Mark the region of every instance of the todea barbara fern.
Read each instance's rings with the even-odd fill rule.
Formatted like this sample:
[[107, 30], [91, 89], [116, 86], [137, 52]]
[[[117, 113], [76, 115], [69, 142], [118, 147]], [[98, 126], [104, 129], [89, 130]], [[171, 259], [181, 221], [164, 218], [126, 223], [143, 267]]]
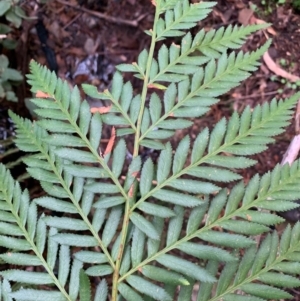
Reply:
[[[27, 190], [22, 190], [2, 164], [0, 168], [0, 245], [9, 250], [0, 257], [6, 263], [13, 265], [13, 269], [1, 271], [1, 296], [3, 300], [50, 301], [164, 300], [227, 301], [252, 301], [288, 299], [292, 296], [284, 289], [300, 286], [300, 281], [296, 276], [300, 271], [300, 224], [286, 228], [281, 237], [269, 227], [284, 220], [273, 212], [296, 208], [300, 190], [300, 163], [278, 167], [263, 176], [255, 175], [246, 186], [237, 171], [251, 166], [257, 162], [247, 156], [264, 151], [275, 135], [283, 132], [300, 95], [246, 109], [240, 115], [235, 111], [229, 119], [222, 118], [212, 130], [200, 129], [194, 142], [186, 135], [174, 149], [166, 139], [173, 137], [176, 131], [192, 126], [193, 119], [207, 113], [219, 97], [248, 77], [259, 66], [259, 59], [269, 46], [270, 41], [252, 53], [235, 52], [250, 34], [266, 26], [260, 25], [221, 28], [207, 32], [202, 30], [194, 36], [185, 31], [192, 28], [212, 10], [213, 2], [190, 3], [186, 0], [155, 0], [154, 28], [147, 32], [151, 39], [150, 49], [141, 52], [136, 63], [119, 65], [112, 81], [111, 89], [100, 93], [92, 85], [82, 85], [86, 94], [97, 99], [107, 100], [110, 104], [103, 110], [91, 109], [86, 101], [82, 101], [77, 87], [72, 88], [44, 67], [32, 61], [29, 82], [34, 92], [45, 97], [32, 99], [39, 119], [33, 122], [9, 113], [16, 126], [16, 144], [23, 151], [31, 153], [24, 161], [31, 176], [39, 181], [46, 195], [32, 200]], [[141, 93], [135, 94], [130, 82], [124, 83], [120, 72], [131, 72], [144, 83]], [[159, 150], [160, 154], [157, 161], [141, 159], [141, 146]], [[168, 37], [181, 37], [181, 44], [162, 45], [154, 56], [156, 43]], [[108, 147], [101, 140], [103, 123], [114, 129]], [[219, 188], [222, 183], [233, 182], [231, 191]], [[127, 150], [125, 139], [134, 141], [133, 148]], [[261, 242], [257, 244], [254, 236], [261, 234]], [[132, 153], [131, 160], [126, 159], [126, 152]]]

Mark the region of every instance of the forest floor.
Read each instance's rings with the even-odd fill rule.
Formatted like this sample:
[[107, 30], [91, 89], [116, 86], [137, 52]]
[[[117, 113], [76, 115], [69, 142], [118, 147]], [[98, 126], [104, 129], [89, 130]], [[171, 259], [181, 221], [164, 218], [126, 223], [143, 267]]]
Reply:
[[[22, 1], [23, 9], [32, 17], [38, 17], [40, 21], [24, 20], [21, 29], [14, 32], [15, 38], [19, 40], [16, 55], [10, 54], [15, 60], [15, 66], [24, 74], [28, 73], [29, 60], [33, 59], [57, 71], [58, 76], [68, 80], [72, 84], [93, 83], [101, 90], [108, 87], [114, 70], [114, 66], [120, 63], [128, 63], [136, 61], [138, 54], [149, 45], [149, 36], [145, 35], [143, 31], [152, 27], [154, 9], [150, 0], [56, 0], [48, 1], [44, 4], [38, 4], [35, 0]], [[256, 49], [265, 42], [267, 38], [272, 38], [273, 42], [267, 56], [262, 59], [262, 64], [255, 73], [238, 87], [233, 89], [221, 98], [220, 102], [215, 106], [189, 130], [178, 132], [175, 138], [178, 142], [187, 132], [193, 137], [205, 126], [212, 128], [222, 116], [230, 117], [234, 109], [240, 112], [248, 105], [252, 107], [275, 98], [285, 98], [291, 96], [296, 90], [300, 90], [296, 83], [300, 78], [300, 13], [292, 5], [292, 0], [255, 0], [251, 2], [246, 0], [218, 0], [218, 3], [211, 14], [199, 24], [198, 28], [217, 29], [222, 26], [241, 24], [245, 25], [260, 22], [272, 23], [270, 29], [251, 35], [243, 47], [244, 51], [251, 51]], [[242, 172], [246, 182], [256, 173], [263, 174], [281, 162], [282, 158], [295, 134], [295, 121], [284, 133], [277, 137], [276, 142], [270, 146], [268, 150], [254, 157], [259, 161], [255, 166]], [[12, 109], [22, 115], [29, 117], [29, 113], [24, 108], [25, 100], [32, 96], [28, 86], [24, 81], [18, 89], [19, 102], [17, 104], [2, 102], [3, 107]], [[293, 290], [294, 301], [300, 301], [300, 290]], [[140, 83], [139, 79], [133, 79], [134, 85], [138, 90]], [[45, 40], [47, 46], [45, 51]]]
[[[23, 74], [28, 73], [28, 63], [32, 59], [57, 70], [59, 76], [69, 81], [72, 85], [90, 82], [97, 85], [100, 90], [108, 87], [116, 64], [127, 62], [134, 62], [141, 50], [148, 47], [150, 38], [142, 31], [151, 28], [153, 19], [153, 7], [150, 0], [122, 0], [100, 1], [53, 0], [38, 6], [35, 1], [24, 1], [24, 9], [32, 16], [39, 17], [38, 27], [36, 21], [24, 21], [19, 33], [19, 45], [17, 51], [17, 65]], [[189, 132], [193, 137], [204, 126], [212, 127], [222, 116], [229, 117], [234, 109], [240, 112], [248, 105], [252, 107], [257, 104], [269, 101], [273, 98], [284, 98], [292, 95], [295, 91], [300, 89], [295, 83], [300, 75], [300, 12], [292, 8], [291, 1], [286, 0], [284, 4], [278, 4], [279, 0], [270, 0], [263, 4], [261, 0], [256, 0], [252, 2], [245, 0], [219, 0], [217, 5], [211, 14], [199, 24], [198, 28], [217, 29], [222, 26], [240, 24], [246, 25], [255, 22], [262, 22], [273, 23], [269, 30], [259, 32], [249, 37], [242, 50], [248, 51], [255, 50], [265, 42], [267, 38], [272, 38], [273, 42], [269, 52], [269, 56], [264, 58], [260, 67], [253, 75], [239, 86], [223, 96], [218, 104], [212, 107], [211, 111], [198, 121]], [[277, 138], [277, 142], [270, 146], [269, 150], [256, 156], [258, 164], [243, 174], [247, 182], [255, 172], [264, 173], [280, 162], [295, 132], [295, 123], [288, 130]], [[23, 106], [25, 98], [32, 97], [25, 81], [18, 90], [20, 112], [24, 113]], [[42, 47], [45, 38], [50, 53]], [[133, 79], [135, 87], [139, 88], [140, 80]], [[178, 140], [186, 131], [181, 131], [176, 135]]]

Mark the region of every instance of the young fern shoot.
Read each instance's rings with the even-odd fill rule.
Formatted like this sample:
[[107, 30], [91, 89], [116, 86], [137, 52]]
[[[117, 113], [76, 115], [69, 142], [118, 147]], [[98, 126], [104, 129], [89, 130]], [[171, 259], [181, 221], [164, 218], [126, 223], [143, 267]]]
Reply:
[[[154, 0], [155, 14], [152, 30], [145, 31], [151, 38], [150, 49], [141, 51], [136, 63], [119, 65], [113, 77], [111, 89], [100, 92], [92, 85], [85, 84], [81, 87], [88, 96], [107, 101], [107, 106], [99, 109], [91, 108], [87, 102], [81, 99], [78, 87], [70, 88], [68, 83], [35, 62], [31, 62], [28, 81], [37, 97], [32, 99], [38, 119], [34, 122], [9, 113], [16, 126], [16, 145], [29, 155], [24, 160], [29, 174], [40, 182], [45, 195], [31, 200], [28, 190], [21, 189], [4, 165], [0, 166], [0, 245], [8, 250], [0, 258], [14, 268], [0, 271], [2, 300], [51, 301], [143, 301], [218, 301], [254, 301], [288, 299], [292, 297], [287, 289], [300, 286], [300, 281], [295, 275], [300, 273], [300, 224], [286, 228], [281, 236], [269, 227], [284, 221], [275, 213], [299, 207], [295, 201], [299, 198], [300, 164], [280, 166], [262, 176], [256, 174], [246, 186], [237, 170], [250, 167], [257, 162], [248, 156], [264, 151], [288, 125], [300, 93], [283, 100], [274, 100], [254, 108], [246, 107], [242, 113], [234, 112], [229, 119], [221, 118], [212, 130], [202, 127], [193, 142], [188, 134], [175, 146], [168, 142], [179, 130], [190, 127], [195, 120], [208, 112], [221, 96], [250, 76], [259, 66], [260, 58], [270, 45], [270, 40], [253, 52], [238, 51], [249, 35], [268, 26], [267, 24], [245, 26], [230, 26], [208, 31], [201, 30], [194, 36], [188, 31], [211, 12], [215, 3], [206, 1], [191, 3], [187, 0]], [[141, 93], [135, 93], [130, 82], [124, 82], [122, 72], [129, 72], [142, 81]], [[158, 160], [141, 157], [144, 148], [159, 150]], [[101, 141], [103, 124], [111, 128], [111, 137], [106, 145]], [[157, 42], [173, 36], [182, 43], [168, 46]], [[255, 236], [263, 234], [260, 244], [256, 244]], [[127, 141], [132, 141], [133, 149], [127, 149]], [[229, 182], [231, 189], [222, 188]]]

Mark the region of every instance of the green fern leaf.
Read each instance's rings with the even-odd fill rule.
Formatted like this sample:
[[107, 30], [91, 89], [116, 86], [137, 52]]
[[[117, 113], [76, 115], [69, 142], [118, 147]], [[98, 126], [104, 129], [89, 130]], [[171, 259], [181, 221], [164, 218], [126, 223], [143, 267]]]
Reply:
[[227, 230], [232, 231], [236, 233], [247, 235], [256, 235], [260, 234], [269, 230], [269, 228], [263, 225], [258, 224], [253, 222], [254, 221], [249, 222], [245, 221], [241, 221], [233, 222], [232, 220], [230, 221], [221, 222], [220, 225], [223, 228]]
[[94, 299], [94, 301], [106, 301], [108, 294], [108, 289], [107, 284], [105, 280], [102, 280], [98, 285], [96, 291]]
[[79, 260], [86, 263], [104, 263], [108, 261], [105, 255], [104, 254], [90, 251], [79, 251], [74, 254], [74, 257]]
[[262, 281], [263, 283], [273, 285], [280, 287], [291, 288], [296, 287], [300, 285], [300, 280], [295, 277], [283, 274], [271, 272], [268, 272], [258, 277], [258, 280]]
[[181, 244], [178, 248], [180, 250], [186, 253], [187, 254], [197, 257], [197, 258], [206, 259], [217, 261], [219, 261], [230, 262], [238, 260], [236, 258], [228, 252], [222, 249], [210, 246], [193, 243], [189, 242], [186, 242]]
[[122, 197], [117, 196], [114, 196], [110, 197], [101, 197], [98, 201], [94, 203], [93, 207], [100, 209], [108, 208], [123, 204], [125, 201], [126, 200]]
[[114, 273], [113, 272], [113, 270], [110, 265], [95, 265], [91, 267], [86, 269], [85, 274], [86, 272], [86, 275], [97, 277], [100, 277]]
[[53, 283], [53, 279], [47, 274], [46, 273], [30, 272], [19, 270], [8, 270], [1, 272], [1, 276], [8, 280], [18, 282], [32, 284], [38, 285], [51, 284]]
[[204, 203], [200, 206], [196, 207], [191, 210], [191, 213], [187, 223], [187, 227], [186, 231], [188, 235], [198, 230], [201, 223], [205, 214], [206, 214], [208, 206], [208, 199], [206, 196], [204, 199]]
[[[230, 26], [208, 31], [202, 30], [194, 35], [188, 31], [211, 11], [215, 3], [206, 1], [191, 3], [187, 0], [155, 0], [154, 28], [145, 32], [151, 37], [150, 49], [141, 51], [136, 63], [119, 65], [113, 76], [110, 88], [101, 92], [94, 86], [85, 84], [81, 87], [88, 96], [105, 101], [103, 109], [94, 108], [86, 101], [82, 101], [78, 87], [70, 88], [69, 84], [35, 62], [31, 62], [28, 81], [37, 97], [31, 101], [36, 108], [37, 121], [31, 122], [9, 112], [16, 125], [16, 144], [22, 150], [30, 153], [24, 160], [29, 174], [40, 182], [45, 194], [31, 200], [28, 190], [23, 191], [4, 166], [0, 165], [0, 246], [10, 250], [0, 256], [5, 263], [20, 265], [20, 269], [2, 270], [1, 296], [6, 300], [81, 300], [88, 301], [157, 300], [198, 301], [235, 300], [256, 301], [289, 298], [290, 294], [283, 289], [300, 286], [297, 276], [300, 269], [300, 223], [278, 235], [276, 231], [264, 237], [258, 247], [253, 236], [271, 231], [269, 226], [282, 222], [282, 218], [274, 213], [297, 208], [299, 196], [300, 161], [284, 166], [279, 165], [263, 176], [256, 175], [245, 185], [243, 181], [230, 185], [230, 191], [223, 185], [243, 179], [237, 171], [257, 163], [248, 156], [264, 151], [288, 125], [300, 93], [285, 100], [277, 100], [233, 113], [229, 119], [221, 118], [211, 130], [203, 129], [195, 136], [184, 136], [176, 146], [167, 141], [179, 130], [192, 126], [195, 119], [207, 113], [213, 105], [218, 104], [220, 96], [236, 86], [258, 68], [261, 57], [272, 41], [253, 52], [237, 52], [248, 36], [258, 30], [266, 28], [268, 24], [247, 26]], [[125, 82], [121, 72], [131, 72], [144, 83], [138, 92], [130, 82]], [[157, 42], [170, 36], [181, 37], [180, 46], [174, 43], [157, 47]], [[112, 128], [108, 143], [103, 144], [107, 128]], [[97, 284], [90, 277], [102, 277], [101, 282]], [[127, 135], [132, 135], [133, 143], [126, 143]], [[141, 147], [150, 148], [145, 158]], [[19, 288], [22, 283], [31, 287]]]
[[188, 298], [193, 294], [194, 286], [195, 281], [191, 281], [191, 285], [187, 286], [185, 286], [181, 287], [180, 291], [178, 295], [178, 301], [183, 301], [188, 299], [186, 298]]
[[[200, 285], [198, 294], [197, 299], [197, 301], [206, 301], [208, 300], [212, 290], [214, 283], [204, 282], [203, 281]], [[209, 261], [206, 268], [207, 268], [207, 271], [212, 275], [216, 275], [216, 274], [218, 270], [218, 265], [216, 261]]]
[[238, 295], [229, 294], [224, 297], [224, 300], [227, 301], [241, 301], [239, 300], [244, 301], [264, 301], [265, 299], [260, 298], [252, 296]]
[[71, 300], [73, 300], [77, 298], [79, 292], [80, 276], [80, 272], [83, 266], [83, 263], [80, 261], [76, 259], [73, 262], [73, 264], [71, 270], [69, 286], [69, 293]]
[[56, 234], [57, 234], [58, 230], [55, 228], [50, 228], [49, 233], [47, 251], [47, 264], [51, 267], [49, 268], [53, 269], [56, 263], [57, 258], [58, 254], [59, 246], [57, 242], [55, 241], [54, 240], [52, 236]]
[[232, 234], [226, 233], [222, 233], [215, 231], [208, 231], [206, 232], [198, 235], [198, 237], [205, 241], [207, 241], [218, 245], [231, 247], [238, 248], [243, 248], [251, 246], [254, 242], [251, 239], [241, 235]]
[[118, 289], [121, 295], [129, 301], [143, 301], [144, 299], [135, 291], [129, 286], [124, 283], [120, 283], [118, 286]]
[[203, 203], [201, 199], [191, 196], [165, 189], [160, 189], [153, 193], [153, 196], [158, 199], [164, 202], [166, 202], [186, 207], [192, 207], [201, 205]]
[[151, 159], [149, 158], [145, 163], [142, 169], [140, 183], [140, 191], [142, 196], [146, 195], [151, 189], [152, 185], [153, 175], [154, 177], [154, 172], [153, 163]]
[[122, 210], [121, 208], [117, 207], [116, 207], [111, 210], [111, 211], [104, 228], [102, 238], [104, 244], [106, 247], [110, 243], [113, 238], [115, 234], [119, 223], [121, 218]]
[[164, 269], [148, 265], [150, 266], [143, 266], [142, 271], [143, 275], [149, 278], [160, 282], [172, 284], [180, 285], [189, 285], [190, 283], [181, 275], [175, 272], [166, 270]]
[[81, 270], [80, 275], [80, 293], [79, 291], [80, 299], [82, 301], [90, 301], [91, 299], [91, 291], [90, 282], [88, 276], [83, 272], [85, 271]]
[[284, 221], [284, 219], [276, 215], [265, 212], [259, 212], [259, 213], [256, 211], [250, 210], [242, 213], [239, 216], [243, 218], [244, 219], [261, 224], [264, 224], [268, 226], [278, 224]]
[[172, 301], [171, 297], [161, 288], [158, 286], [138, 276], [132, 276], [134, 275], [127, 277], [127, 282], [138, 291], [145, 294], [150, 296], [158, 300], [165, 301]]
[[179, 144], [176, 150], [173, 161], [173, 166], [172, 170], [173, 174], [175, 174], [182, 170], [184, 165], [187, 158], [189, 146], [190, 144], [190, 140], [188, 136], [187, 136], [183, 138]]
[[62, 286], [65, 286], [66, 284], [70, 269], [70, 250], [69, 246], [62, 245], [60, 248], [59, 259], [59, 267], [58, 280]]
[[189, 175], [209, 180], [214, 180], [220, 182], [229, 182], [237, 180], [241, 178], [241, 176], [229, 170], [222, 169], [218, 168], [208, 167], [192, 167], [188, 172]]
[[77, 211], [74, 205], [68, 202], [59, 200], [52, 197], [42, 197], [34, 200], [37, 204], [48, 209], [60, 212], [73, 213], [77, 213]]
[[6, 262], [7, 263], [17, 265], [39, 266], [43, 264], [42, 263], [41, 260], [37, 257], [36, 256], [23, 253], [20, 253], [14, 252], [12, 253], [8, 253], [0, 255], [0, 258]]
[[60, 244], [63, 244], [73, 246], [83, 246], [81, 247], [96, 246], [97, 244], [97, 242], [93, 237], [85, 235], [71, 234], [66, 234], [60, 233], [52, 236], [54, 241], [55, 241]]
[[26, 301], [27, 300], [46, 301], [52, 301], [54, 300], [59, 301], [63, 301], [66, 299], [65, 298], [61, 293], [53, 291], [42, 290], [26, 289], [20, 289], [20, 290], [9, 294], [11, 298], [13, 298], [17, 300], [22, 300]]
[[214, 197], [212, 201], [208, 211], [208, 215], [206, 221], [206, 225], [209, 225], [215, 222], [218, 218], [219, 214], [220, 214], [223, 207], [224, 206], [227, 199], [227, 194], [225, 189], [223, 189]]
[[172, 210], [164, 206], [158, 205], [152, 203], [146, 202], [142, 202], [138, 207], [140, 210], [148, 214], [155, 216], [165, 218], [172, 217], [176, 214]]
[[136, 227], [135, 226], [132, 238], [131, 254], [131, 258], [132, 266], [134, 267], [136, 266], [142, 261], [144, 253], [145, 239], [146, 238], [144, 233]]
[[159, 234], [153, 225], [146, 219], [141, 215], [135, 212], [131, 214], [130, 219], [134, 225], [147, 235], [149, 237], [155, 240], [158, 240], [159, 238]]
[[205, 269], [196, 265], [195, 264], [183, 259], [176, 257], [172, 255], [163, 255], [156, 261], [160, 263], [160, 264], [168, 268], [187, 276], [200, 281], [207, 282], [214, 282], [216, 281], [215, 277], [214, 277], [208, 273]]
[[180, 36], [185, 33], [181, 30], [189, 29], [195, 26], [197, 22], [201, 20], [206, 17], [211, 10], [210, 8], [216, 4], [214, 2], [208, 3], [210, 2], [205, 2], [194, 4], [189, 4], [189, 1], [180, 1], [175, 5], [174, 10], [167, 10], [165, 17], [165, 20], [161, 19], [157, 22], [157, 28], [156, 26], [157, 36], [157, 40], [161, 39], [164, 37], [172, 36], [172, 37], [176, 36]]
[[184, 208], [180, 206], [175, 206], [173, 210], [174, 210], [175, 216], [170, 219], [167, 233], [166, 246], [172, 245], [174, 243], [179, 239], [182, 227], [184, 216]]
[[125, 250], [123, 259], [120, 269], [120, 275], [125, 275], [123, 274], [127, 273], [130, 268], [131, 264], [131, 248], [132, 247], [128, 246], [127, 247]]
[[292, 297], [292, 295], [281, 290], [270, 286], [252, 283], [251, 284], [249, 283], [250, 284], [245, 284], [241, 286], [242, 291], [249, 294], [259, 297], [263, 298], [282, 299], [287, 299]]

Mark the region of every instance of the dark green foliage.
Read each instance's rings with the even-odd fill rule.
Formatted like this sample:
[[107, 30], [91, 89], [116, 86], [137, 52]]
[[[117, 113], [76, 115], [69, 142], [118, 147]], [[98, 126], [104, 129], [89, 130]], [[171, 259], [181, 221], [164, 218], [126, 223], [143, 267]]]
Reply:
[[[1, 292], [4, 300], [99, 301], [138, 300], [187, 301], [194, 295], [197, 301], [230, 300], [258, 301], [291, 298], [290, 294], [283, 289], [299, 286], [300, 254], [300, 224], [287, 228], [280, 238], [276, 230], [271, 234], [270, 226], [284, 221], [273, 212], [290, 210], [299, 206], [295, 201], [299, 198], [300, 163], [296, 162], [291, 166], [279, 166], [263, 176], [255, 175], [245, 186], [238, 171], [257, 163], [248, 156], [264, 151], [288, 123], [300, 95], [246, 109], [240, 114], [235, 111], [229, 119], [223, 118], [212, 129], [202, 128], [194, 140], [187, 135], [172, 149], [171, 143], [164, 141], [180, 130], [191, 126], [194, 118], [204, 114], [219, 101], [219, 96], [236, 86], [258, 68], [260, 58], [270, 45], [270, 41], [252, 53], [235, 52], [251, 33], [263, 28], [267, 25], [222, 28], [206, 32], [202, 30], [193, 37], [187, 30], [193, 27], [210, 12], [215, 3], [209, 1], [191, 5], [188, 0], [157, 0], [153, 31], [146, 31], [151, 37], [151, 49], [141, 51], [136, 63], [119, 65], [112, 81], [111, 89], [100, 93], [95, 86], [83, 85], [84, 92], [93, 98], [105, 100], [111, 104], [97, 111], [81, 99], [78, 87], [72, 88], [43, 67], [32, 61], [28, 81], [38, 98], [32, 100], [36, 107], [37, 121], [24, 120], [11, 112], [10, 115], [16, 126], [16, 144], [22, 150], [31, 154], [24, 160], [29, 174], [40, 182], [46, 195], [32, 199], [27, 190], [23, 191], [4, 166], [0, 165], [0, 246], [8, 249], [0, 258], [13, 266], [11, 270], [2, 270]], [[132, 72], [144, 82], [141, 93], [135, 93], [130, 82], [124, 82], [121, 72]], [[156, 42], [171, 36], [182, 37], [181, 45], [161, 46], [155, 59], [154, 52]], [[158, 159], [142, 158], [142, 146], [159, 150]], [[102, 136], [103, 124], [114, 127], [108, 143], [103, 143]], [[222, 188], [220, 183], [230, 183], [231, 190]], [[261, 235], [261, 243], [256, 245], [255, 235]]]

